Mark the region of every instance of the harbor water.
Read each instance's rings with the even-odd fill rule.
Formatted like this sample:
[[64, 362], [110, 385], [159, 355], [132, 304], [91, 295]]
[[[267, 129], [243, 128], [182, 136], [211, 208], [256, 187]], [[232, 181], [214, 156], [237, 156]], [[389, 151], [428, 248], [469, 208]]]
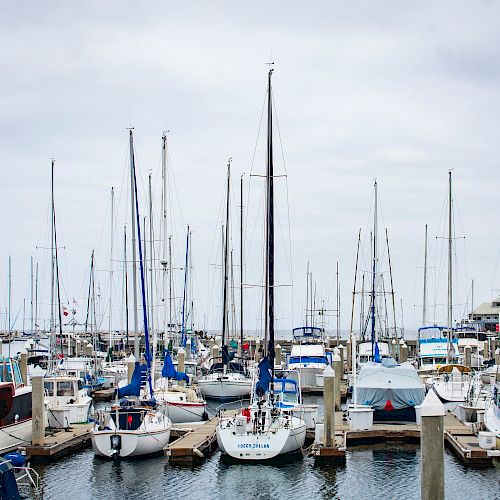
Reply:
[[[44, 486], [45, 498], [50, 499], [146, 499], [232, 499], [237, 498], [302, 500], [306, 498], [338, 499], [416, 499], [420, 498], [420, 454], [418, 445], [397, 446], [382, 444], [377, 447], [351, 449], [347, 451], [346, 465], [337, 467], [315, 467], [313, 460], [308, 458], [278, 465], [229, 464], [222, 459], [220, 452], [216, 452], [202, 464], [196, 467], [181, 467], [169, 465], [166, 457], [161, 456], [143, 460], [111, 462], [95, 458], [93, 452], [89, 449], [50, 465], [36, 465]], [[475, 470], [464, 467], [447, 451], [445, 457], [445, 478], [446, 498], [458, 498], [492, 499], [500, 498], [500, 470], [491, 469]]]

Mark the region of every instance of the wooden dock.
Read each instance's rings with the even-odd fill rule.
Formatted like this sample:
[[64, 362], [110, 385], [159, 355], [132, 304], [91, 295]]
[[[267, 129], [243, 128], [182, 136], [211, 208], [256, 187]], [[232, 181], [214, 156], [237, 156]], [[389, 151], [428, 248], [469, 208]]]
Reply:
[[43, 446], [39, 446], [29, 445], [23, 448], [27, 455], [34, 461], [51, 461], [87, 447], [90, 443], [90, 434], [93, 424], [75, 424], [67, 430], [63, 430], [50, 434], [45, 437], [45, 442]]
[[216, 427], [218, 423], [218, 417], [213, 417], [204, 424], [194, 427], [183, 435], [165, 447], [165, 453], [168, 457], [170, 463], [189, 465], [198, 462], [207, 457], [217, 448], [216, 431]]

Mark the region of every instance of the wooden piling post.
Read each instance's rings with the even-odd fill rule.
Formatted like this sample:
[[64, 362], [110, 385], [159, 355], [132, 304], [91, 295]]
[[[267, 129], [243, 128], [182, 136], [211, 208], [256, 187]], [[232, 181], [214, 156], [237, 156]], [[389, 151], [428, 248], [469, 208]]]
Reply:
[[352, 368], [352, 358], [351, 347], [352, 345], [350, 337], [347, 341], [346, 346], [347, 344], [347, 368], [348, 372], [350, 372]]
[[470, 368], [471, 366], [471, 357], [472, 351], [471, 346], [467, 345], [464, 349], [464, 362], [465, 366]]
[[343, 375], [345, 368], [344, 369], [345, 358], [345, 349], [343, 345], [341, 344], [338, 346], [339, 350], [339, 355], [341, 359], [342, 373]]
[[[335, 389], [335, 411], [340, 411], [341, 407], [341, 390], [342, 368], [342, 362], [339, 354], [334, 354], [333, 359], [333, 368], [335, 380], [334, 379]], [[326, 405], [326, 398], [325, 400], [325, 407]], [[324, 392], [326, 389], [324, 386]]]
[[212, 353], [213, 363], [216, 363], [219, 356], [219, 348], [217, 344], [214, 344], [212, 347]]
[[277, 344], [275, 348], [275, 366], [281, 367], [281, 366], [282, 360], [281, 362], [282, 356], [282, 349], [280, 344]]
[[429, 391], [421, 406], [421, 411], [422, 423], [420, 436], [421, 446], [421, 500], [444, 500], [445, 496], [444, 485], [444, 422], [445, 408], [437, 396], [433, 391]]
[[400, 347], [400, 363], [403, 363], [407, 361], [408, 355], [408, 347], [405, 342]]
[[39, 376], [36, 376], [31, 379], [32, 385], [32, 445], [37, 446], [43, 446], [45, 442], [45, 426], [46, 428], [45, 419], [44, 396], [44, 386], [43, 377]]
[[[178, 364], [177, 367], [177, 371], [180, 372], [185, 372], [185, 358], [186, 354], [184, 349], [181, 346], [178, 350], [177, 359]], [[185, 381], [179, 381], [179, 385], [185, 385]]]
[[331, 366], [327, 366], [324, 370], [323, 374], [324, 386], [324, 436], [323, 440], [324, 446], [331, 448], [331, 447], [335, 446], [335, 417], [336, 385], [335, 381], [336, 377], [336, 372]]
[[135, 366], [135, 361], [136, 363], [135, 357], [131, 354], [127, 360], [127, 376], [128, 382], [130, 385]]
[[28, 385], [28, 381], [27, 360], [27, 353], [24, 349], [21, 353], [20, 358], [20, 369], [22, 378], [24, 385]]
[[500, 365], [500, 347], [497, 347], [495, 351], [495, 363], [496, 365]]

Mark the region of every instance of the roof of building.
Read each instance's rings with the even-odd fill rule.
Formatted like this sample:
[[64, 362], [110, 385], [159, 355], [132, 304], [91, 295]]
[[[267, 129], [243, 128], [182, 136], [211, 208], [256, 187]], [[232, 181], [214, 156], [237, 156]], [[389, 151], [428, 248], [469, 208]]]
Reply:
[[[492, 302], [483, 303], [473, 310], [473, 314], [477, 315], [494, 314], [499, 314], [500, 312], [500, 297], [498, 297]], [[495, 304], [499, 304], [498, 306]]]

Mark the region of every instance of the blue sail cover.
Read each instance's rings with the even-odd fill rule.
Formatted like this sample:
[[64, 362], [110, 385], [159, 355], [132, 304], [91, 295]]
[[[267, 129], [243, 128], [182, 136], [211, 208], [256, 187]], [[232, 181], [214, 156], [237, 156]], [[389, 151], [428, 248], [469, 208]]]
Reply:
[[189, 382], [189, 377], [183, 372], [177, 372], [174, 366], [168, 350], [165, 350], [164, 353], [165, 357], [164, 358], [164, 364], [162, 370], [162, 377], [166, 378], [173, 379], [180, 381], [185, 380], [183, 381]]
[[141, 383], [144, 376], [147, 372], [147, 365], [141, 365], [136, 361], [130, 384], [118, 389], [118, 399], [127, 396], [139, 396], [140, 394]]
[[379, 349], [378, 342], [375, 342], [374, 356], [374, 360], [376, 363], [380, 363], [382, 360]]
[[257, 396], [261, 397], [265, 395], [269, 388], [269, 385], [271, 381], [272, 374], [270, 361], [267, 355], [260, 362], [258, 366], [259, 372], [259, 379], [256, 385], [256, 392]]

